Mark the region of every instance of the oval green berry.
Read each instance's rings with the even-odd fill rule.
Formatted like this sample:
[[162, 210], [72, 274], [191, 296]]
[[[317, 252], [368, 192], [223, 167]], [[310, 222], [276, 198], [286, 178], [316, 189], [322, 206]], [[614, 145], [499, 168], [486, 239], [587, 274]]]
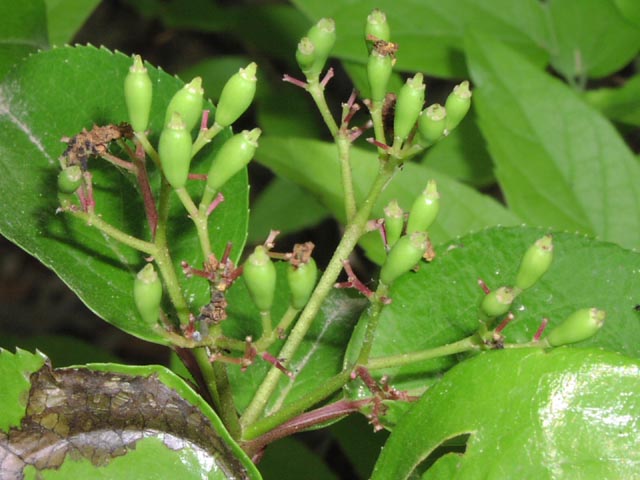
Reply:
[[389, 287], [396, 279], [416, 266], [426, 251], [427, 245], [427, 234], [423, 232], [417, 232], [410, 235], [405, 235], [399, 239], [389, 253], [386, 260], [381, 269], [380, 276], [380, 281]]
[[453, 91], [448, 97], [445, 103], [445, 108], [447, 113], [446, 122], [446, 134], [448, 134], [463, 120], [470, 108], [472, 92], [469, 90], [469, 81], [465, 81], [454, 87]]
[[258, 139], [261, 133], [260, 129], [256, 128], [250, 131], [246, 130], [240, 133], [235, 135], [226, 141], [217, 153], [210, 167], [208, 174], [206, 188], [212, 192], [216, 192], [234, 175], [247, 165], [252, 158], [258, 145]]
[[175, 189], [185, 187], [188, 176], [190, 166], [192, 142], [191, 137], [179, 113], [174, 112], [172, 118], [162, 131], [159, 139], [158, 152], [164, 175], [171, 186]]
[[298, 309], [302, 309], [307, 303], [314, 289], [316, 283], [318, 272], [317, 265], [312, 257], [307, 263], [302, 263], [296, 266], [289, 264], [287, 271], [287, 277], [290, 290], [290, 303], [293, 308]]
[[410, 78], [402, 87], [399, 92], [395, 108], [394, 127], [394, 138], [404, 141], [409, 135], [416, 123], [423, 107], [425, 95], [425, 86], [422, 73], [417, 73], [414, 77]]
[[537, 240], [527, 251], [522, 258], [517, 275], [515, 284], [516, 288], [523, 290], [527, 289], [534, 285], [544, 274], [549, 268], [553, 259], [553, 247], [551, 235], [547, 235]]
[[367, 67], [367, 71], [370, 88], [370, 92], [371, 100], [375, 103], [382, 103], [384, 100], [387, 92], [387, 88], [392, 71], [393, 62], [391, 56], [381, 53], [374, 49], [369, 56]]
[[418, 131], [422, 140], [424, 145], [428, 146], [432, 144], [442, 137], [444, 133], [446, 125], [446, 109], [438, 103], [431, 105], [421, 112], [418, 123]]
[[251, 62], [246, 68], [242, 68], [227, 81], [221, 92], [215, 115], [215, 123], [223, 127], [231, 126], [249, 107], [255, 96], [257, 80], [256, 74], [257, 66], [255, 62]]
[[372, 51], [374, 42], [378, 40], [389, 41], [390, 39], [390, 30], [386, 15], [385, 13], [378, 9], [375, 9], [368, 15], [365, 27], [365, 38], [369, 52], [370, 53]]
[[245, 262], [243, 269], [243, 277], [249, 293], [254, 303], [261, 312], [266, 312], [270, 311], [274, 299], [276, 284], [276, 269], [268, 254], [266, 249], [262, 246], [258, 246]]
[[61, 170], [58, 176], [57, 183], [59, 192], [67, 194], [72, 194], [79, 188], [82, 183], [82, 171], [79, 165], [72, 165]]
[[416, 232], [426, 232], [432, 224], [439, 212], [439, 200], [440, 196], [437, 190], [437, 186], [435, 180], [429, 180], [425, 189], [415, 200], [410, 211], [407, 226], [406, 233], [409, 234]]
[[133, 62], [125, 79], [124, 86], [124, 90], [125, 102], [127, 107], [129, 122], [135, 132], [143, 132], [147, 129], [148, 125], [152, 99], [152, 83], [149, 77], [147, 70], [144, 66], [141, 57], [135, 54]]
[[159, 317], [162, 294], [162, 284], [152, 264], [147, 264], [136, 276], [134, 283], [133, 294], [135, 304], [143, 320], [146, 324], [153, 325], [157, 322]]
[[491, 292], [484, 297], [481, 304], [482, 311], [489, 317], [494, 318], [506, 314], [511, 306], [516, 296], [514, 290], [509, 287], [503, 286]]
[[305, 75], [306, 76], [311, 72], [315, 62], [316, 58], [315, 51], [315, 47], [311, 40], [307, 37], [303, 37], [298, 44], [296, 55], [296, 60], [300, 68]]
[[202, 108], [204, 91], [202, 87], [202, 79], [196, 76], [191, 82], [187, 84], [173, 96], [167, 108], [165, 118], [165, 125], [169, 123], [172, 117], [175, 112], [179, 113], [186, 126], [187, 131], [191, 131], [199, 122], [202, 115]]
[[549, 345], [555, 347], [568, 344], [575, 343], [586, 340], [596, 334], [603, 325], [605, 320], [606, 315], [605, 311], [594, 308], [588, 308], [579, 310], [573, 313], [568, 317], [558, 326], [553, 329], [545, 338]]
[[333, 19], [327, 18], [322, 18], [308, 31], [307, 36], [314, 46], [315, 58], [313, 66], [309, 72], [308, 78], [317, 78], [323, 69], [336, 40], [335, 23]]
[[392, 200], [384, 209], [385, 232], [386, 232], [387, 245], [389, 248], [393, 247], [401, 236], [404, 226], [404, 212], [396, 200]]

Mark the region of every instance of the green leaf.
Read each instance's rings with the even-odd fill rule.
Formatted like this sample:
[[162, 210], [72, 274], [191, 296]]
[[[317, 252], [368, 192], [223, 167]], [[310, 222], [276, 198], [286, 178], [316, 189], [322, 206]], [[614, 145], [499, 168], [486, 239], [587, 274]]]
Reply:
[[630, 24], [619, 12], [612, 0], [584, 0], [577, 2], [570, 0], [553, 0], [545, 5], [553, 32], [551, 45], [549, 49], [552, 66], [570, 81], [587, 77], [601, 77], [611, 74], [628, 64], [637, 54], [640, 48], [640, 29]]
[[445, 440], [465, 433], [470, 434], [464, 454], [445, 456], [435, 463], [434, 469], [444, 468], [440, 463], [445, 462], [451, 476], [432, 475], [429, 469], [421, 478], [477, 479], [484, 478], [534, 478], [538, 479], [569, 478], [599, 479], [604, 478], [632, 478], [640, 466], [639, 444], [636, 420], [640, 414], [640, 362], [609, 352], [563, 348], [547, 353], [528, 349], [486, 353], [465, 362], [446, 374], [403, 418], [384, 447], [371, 480], [406, 479], [413, 473], [421, 474], [421, 462]]
[[614, 0], [614, 3], [620, 12], [629, 22], [633, 23], [636, 27], [640, 27], [640, 5], [634, 0]]
[[486, 143], [479, 129], [474, 109], [471, 110], [464, 121], [447, 137], [430, 148], [422, 158], [421, 163], [430, 168], [462, 182], [477, 187], [485, 187], [494, 183], [493, 166], [491, 158], [487, 150]]
[[[123, 55], [88, 47], [68, 47], [40, 53], [29, 58], [10, 74], [0, 86], [0, 200], [5, 209], [5, 219], [0, 226], [0, 232], [54, 270], [94, 312], [117, 327], [146, 340], [164, 344], [164, 338], [139, 317], [132, 298], [133, 278], [144, 262], [143, 255], [123, 246], [65, 214], [55, 214], [58, 206], [55, 181], [59, 167], [56, 159], [66, 150], [60, 139], [64, 136], [71, 136], [95, 124], [119, 123], [127, 118], [122, 88], [131, 60]], [[149, 234], [142, 203], [133, 181], [99, 159], [88, 161], [93, 178], [97, 209], [103, 219], [134, 235], [149, 239]], [[247, 229], [247, 203], [248, 189], [245, 171], [233, 178], [224, 189], [225, 202], [211, 216], [212, 247], [220, 256], [228, 241], [233, 243], [233, 258], [237, 257], [242, 249]], [[199, 266], [203, 261], [194, 228], [176, 197], [172, 196], [168, 229], [175, 267], [180, 272], [180, 260]], [[182, 82], [149, 66], [149, 73], [154, 85], [154, 98], [151, 119], [151, 139], [155, 142], [164, 119], [164, 111], [172, 95], [182, 86]], [[186, 295], [192, 303], [194, 311], [211, 299], [208, 284], [204, 279], [186, 279], [180, 275]], [[201, 172], [206, 169], [218, 145], [229, 135], [225, 132], [195, 160], [192, 171]], [[192, 181], [191, 195], [197, 198], [202, 185]], [[157, 185], [157, 172], [153, 172], [152, 185]]]
[[47, 34], [47, 21], [44, 0], [34, 0], [32, 1], [15, 3], [5, 2], [0, 2], [0, 16], [3, 20], [0, 32], [0, 78], [1, 80], [14, 64], [31, 53], [48, 47]]
[[286, 235], [307, 228], [313, 227], [328, 217], [330, 213], [308, 193], [290, 181], [283, 178], [275, 178], [262, 192], [252, 205], [249, 223], [250, 227], [248, 239], [248, 243], [258, 243], [264, 240], [272, 229], [280, 231], [280, 235]]
[[491, 33], [523, 54], [540, 66], [544, 65], [547, 55], [543, 48], [548, 42], [548, 34], [543, 10], [539, 2], [532, 0], [515, 2], [508, 0], [468, 0], [444, 2], [440, 0], [381, 0], [374, 2], [367, 0], [345, 0], [329, 2], [321, 0], [294, 0], [294, 4], [315, 22], [322, 17], [332, 17], [336, 21], [337, 42], [332, 54], [341, 59], [365, 62], [364, 27], [367, 15], [376, 7], [386, 13], [391, 30], [391, 41], [399, 43], [396, 68], [402, 71], [420, 71], [426, 74], [442, 77], [467, 77], [467, 72], [463, 56], [463, 37], [466, 29], [479, 28]]
[[[296, 375], [295, 382], [283, 375], [274, 394], [267, 406], [267, 414], [302, 398], [324, 381], [342, 370], [342, 356], [350, 337], [353, 327], [366, 302], [359, 298], [352, 298], [346, 291], [334, 290], [327, 298], [300, 347], [289, 363], [289, 367]], [[261, 331], [259, 310], [252, 303], [241, 276], [227, 294], [229, 318], [222, 324], [225, 335], [235, 338], [245, 338], [250, 335], [255, 341], [260, 337]], [[238, 410], [243, 412], [269, 369], [272, 365], [258, 357], [243, 373], [238, 366], [230, 365], [228, 370]], [[289, 301], [289, 294], [284, 261], [276, 264], [278, 274], [276, 291], [272, 313], [274, 328], [287, 309]], [[276, 357], [284, 341], [278, 340], [268, 350]]]
[[49, 37], [49, 42], [53, 45], [62, 45], [71, 42], [75, 35], [99, 4], [101, 0], [45, 0], [47, 11], [47, 21]]
[[[0, 444], [6, 453], [2, 459], [3, 471], [28, 478], [155, 478], [166, 477], [223, 479], [230, 478], [260, 479], [259, 474], [252, 463], [224, 429], [221, 422], [210, 407], [185, 382], [165, 368], [158, 366], [135, 367], [112, 364], [96, 364], [78, 368], [52, 369], [47, 363], [30, 376], [30, 389], [25, 397], [27, 410], [20, 424], [0, 436]], [[43, 361], [39, 355], [33, 355], [33, 359]], [[156, 459], [149, 463], [148, 457]]]
[[0, 348], [0, 375], [4, 386], [0, 392], [0, 432], [0, 438], [12, 428], [19, 426], [25, 414], [30, 386], [29, 378], [31, 374], [41, 368], [47, 359], [41, 354], [34, 354], [18, 349], [14, 355], [6, 350]]
[[[491, 289], [514, 284], [521, 257], [529, 246], [547, 232], [535, 228], [513, 227], [509, 228], [494, 228], [468, 235], [436, 248], [436, 258], [429, 264], [423, 264], [417, 272], [410, 272], [396, 281], [390, 291], [391, 304], [382, 311], [370, 358], [376, 358], [421, 351], [452, 343], [473, 334], [479, 329], [480, 307], [484, 294], [476, 282], [480, 277]], [[576, 234], [554, 233], [554, 260], [549, 270], [538, 283], [517, 298], [511, 309], [516, 317], [504, 331], [506, 343], [522, 343], [531, 341], [544, 316], [549, 319], [548, 331], [560, 323], [571, 313], [581, 308], [596, 307], [606, 311], [607, 317], [604, 326], [595, 337], [578, 345], [607, 349], [640, 359], [640, 313], [634, 311], [640, 286], [640, 254], [625, 250], [616, 245], [597, 241]], [[419, 395], [444, 370], [453, 365], [455, 357], [449, 356], [374, 371], [375, 377], [388, 376], [390, 385]], [[346, 358], [353, 358], [366, 320], [363, 316], [350, 343]], [[353, 399], [368, 396], [367, 392], [359, 390], [358, 384], [347, 387]], [[392, 423], [397, 413], [392, 411], [387, 421]], [[406, 404], [396, 404], [397, 409], [406, 408]]]
[[160, 19], [167, 27], [181, 29], [188, 29], [199, 30], [209, 32], [216, 32], [221, 31], [228, 27], [230, 18], [224, 14], [225, 9], [219, 6], [216, 1], [204, 0], [190, 0], [188, 3], [180, 0], [171, 0], [167, 1], [159, 0], [125, 0], [129, 5], [139, 11], [144, 17], [156, 19]]
[[640, 75], [635, 75], [628, 80], [623, 86], [616, 88], [601, 88], [589, 91], [584, 94], [585, 100], [605, 115], [612, 120], [635, 126], [640, 126]]
[[[391, 199], [396, 199], [406, 211], [410, 208], [415, 198], [425, 187], [429, 179], [436, 179], [441, 197], [441, 211], [429, 234], [436, 244], [472, 230], [498, 224], [519, 224], [517, 218], [489, 197], [479, 194], [474, 190], [439, 173], [417, 164], [408, 163], [395, 176], [384, 191], [373, 210], [373, 215], [381, 217], [383, 209]], [[265, 137], [261, 139], [261, 146], [257, 153], [257, 160], [272, 169], [279, 175], [301, 185], [315, 196], [340, 219], [344, 221], [343, 195], [341, 189], [340, 171], [335, 146], [328, 143], [298, 138]], [[351, 160], [355, 192], [358, 202], [363, 200], [378, 171], [378, 160], [374, 152], [357, 148], [351, 148]], [[379, 233], [374, 233], [365, 240], [370, 255], [379, 260], [382, 247]], [[289, 160], [295, 158], [295, 163]]]
[[261, 474], [265, 480], [280, 480], [288, 478], [294, 479], [295, 478], [309, 480], [335, 480], [338, 478], [322, 460], [317, 453], [312, 452], [309, 448], [292, 438], [285, 438], [275, 443], [270, 444], [266, 450], [264, 457], [260, 460], [259, 467]]
[[480, 126], [496, 164], [496, 175], [511, 209], [525, 221], [535, 225], [579, 231], [632, 248], [640, 246], [640, 166], [613, 126], [580, 99], [565, 85], [534, 67], [514, 52], [489, 37], [474, 34], [469, 36], [467, 49], [473, 78], [477, 87], [474, 96]]

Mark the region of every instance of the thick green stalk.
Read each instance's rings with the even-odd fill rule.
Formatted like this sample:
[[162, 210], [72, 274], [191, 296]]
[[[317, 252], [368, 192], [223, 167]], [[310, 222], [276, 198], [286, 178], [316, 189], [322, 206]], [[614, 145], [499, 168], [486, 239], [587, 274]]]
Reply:
[[478, 342], [478, 336], [475, 334], [461, 340], [445, 345], [425, 350], [369, 359], [366, 366], [369, 370], [373, 370], [400, 366], [463, 352], [473, 350], [477, 350], [481, 348]]
[[356, 362], [357, 365], [367, 365], [375, 336], [375, 332], [377, 328], [381, 312], [384, 305], [382, 300], [388, 293], [388, 288], [385, 284], [380, 283], [376, 291], [374, 299], [372, 303], [369, 307], [368, 316], [368, 321], [366, 327], [362, 345]]
[[269, 431], [305, 411], [309, 408], [323, 400], [338, 390], [349, 381], [351, 373], [350, 369], [346, 369], [324, 382], [314, 390], [308, 393], [298, 401], [287, 406], [272, 415], [249, 424], [243, 432], [243, 440], [252, 440]]
[[345, 130], [341, 129], [337, 136], [335, 137], [335, 141], [338, 148], [338, 154], [341, 167], [341, 178], [343, 189], [346, 217], [347, 222], [351, 221], [355, 215], [357, 209], [353, 184], [352, 174], [350, 160], [350, 156], [351, 142]]
[[[277, 357], [283, 360], [285, 367], [298, 349], [325, 299], [331, 290], [343, 267], [343, 261], [347, 259], [360, 237], [364, 233], [366, 224], [376, 200], [384, 187], [393, 174], [396, 165], [387, 162], [382, 165], [381, 169], [372, 186], [369, 193], [362, 206], [351, 222], [347, 226], [344, 234], [319, 282]], [[257, 420], [275, 389], [280, 378], [281, 372], [273, 366], [268, 373], [241, 418], [241, 423], [245, 428]]]
[[324, 88], [317, 78], [309, 81], [307, 89], [315, 103], [323, 119], [331, 134], [334, 138], [337, 136], [339, 127], [338, 126], [330, 111], [324, 95]]

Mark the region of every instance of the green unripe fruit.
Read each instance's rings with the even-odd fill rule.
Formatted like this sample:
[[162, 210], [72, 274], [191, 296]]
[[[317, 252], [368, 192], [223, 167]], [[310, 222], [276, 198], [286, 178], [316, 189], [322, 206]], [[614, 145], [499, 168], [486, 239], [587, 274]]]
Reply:
[[181, 118], [180, 113], [174, 112], [172, 118], [161, 133], [158, 146], [158, 152], [164, 175], [171, 186], [175, 189], [185, 187], [188, 176], [190, 166], [192, 142], [190, 134]]
[[82, 171], [79, 165], [73, 165], [62, 169], [58, 175], [57, 183], [59, 192], [67, 194], [72, 194], [79, 188], [82, 183]]
[[223, 127], [231, 126], [249, 107], [255, 96], [257, 80], [256, 74], [257, 70], [257, 64], [253, 62], [243, 69], [242, 68], [228, 80], [221, 92], [215, 115], [215, 123]]
[[377, 40], [389, 41], [390, 37], [390, 30], [385, 13], [378, 9], [374, 9], [368, 16], [365, 28], [365, 38], [369, 52], [370, 53], [373, 48], [373, 43]]
[[245, 262], [243, 270], [243, 277], [249, 293], [254, 303], [261, 312], [266, 312], [270, 311], [274, 297], [276, 285], [276, 269], [268, 254], [266, 249], [262, 246], [258, 246]]
[[403, 141], [407, 138], [417, 121], [424, 103], [425, 93], [425, 85], [423, 81], [423, 75], [418, 72], [415, 76], [407, 80], [400, 90], [397, 100], [395, 109], [394, 126], [394, 134], [395, 138]]
[[296, 60], [300, 68], [306, 77], [311, 72], [314, 65], [316, 59], [315, 50], [315, 46], [308, 37], [303, 37], [298, 44], [296, 55]]
[[258, 145], [258, 139], [261, 133], [260, 129], [256, 128], [250, 131], [246, 130], [233, 136], [224, 143], [214, 158], [208, 173], [206, 188], [212, 192], [216, 192], [234, 175], [247, 165], [252, 158]]
[[445, 103], [445, 108], [447, 113], [446, 122], [446, 134], [448, 134], [455, 128], [456, 128], [466, 115], [470, 107], [472, 93], [469, 88], [469, 81], [465, 81], [454, 87], [453, 91], [448, 97]]
[[426, 232], [432, 224], [439, 212], [439, 200], [440, 196], [437, 190], [437, 186], [435, 180], [430, 180], [425, 189], [415, 200], [410, 211], [408, 220], [406, 233], [409, 234], [416, 232]]
[[307, 303], [314, 289], [316, 283], [318, 271], [314, 258], [310, 258], [308, 262], [299, 264], [297, 267], [291, 264], [288, 265], [287, 276], [289, 286], [291, 294], [290, 299], [291, 306], [296, 309], [302, 309]]
[[438, 103], [431, 105], [421, 112], [418, 123], [418, 131], [423, 142], [420, 142], [427, 146], [432, 144], [442, 137], [444, 133], [446, 125], [446, 109]]
[[550, 332], [545, 339], [549, 345], [555, 347], [578, 342], [586, 340], [596, 334], [603, 325], [606, 315], [605, 311], [594, 308], [589, 308], [576, 311]]
[[494, 318], [503, 315], [507, 313], [516, 296], [514, 290], [509, 287], [501, 287], [486, 295], [483, 299], [481, 306], [482, 311], [489, 317]]
[[550, 267], [553, 259], [553, 247], [551, 235], [546, 235], [538, 240], [527, 250], [522, 259], [516, 279], [515, 285], [518, 289], [523, 290], [527, 289], [534, 285]]
[[375, 103], [382, 103], [384, 100], [387, 92], [387, 88], [392, 71], [393, 64], [391, 56], [379, 53], [377, 50], [372, 50], [369, 56], [367, 67], [368, 81], [369, 80], [371, 100]]
[[416, 266], [424, 254], [428, 243], [427, 234], [423, 232], [417, 232], [412, 234], [401, 237], [390, 251], [380, 273], [380, 281], [389, 287], [396, 279]]
[[147, 70], [144, 66], [141, 57], [135, 54], [133, 62], [125, 79], [124, 86], [124, 90], [125, 102], [127, 107], [129, 122], [135, 132], [143, 132], [147, 129], [148, 125], [152, 99], [152, 83], [149, 77]]
[[199, 122], [202, 115], [202, 108], [204, 91], [202, 87], [202, 79], [197, 77], [187, 84], [174, 95], [167, 108], [165, 118], [165, 125], [169, 123], [172, 117], [175, 112], [179, 113], [186, 126], [187, 131], [191, 131]]
[[152, 264], [148, 264], [135, 276], [133, 294], [135, 304], [143, 320], [146, 324], [153, 325], [157, 322], [159, 317], [162, 294], [162, 284]]
[[314, 46], [315, 60], [312, 68], [310, 69], [308, 77], [318, 77], [325, 65], [331, 51], [335, 43], [336, 39], [335, 23], [333, 19], [327, 18], [322, 18], [308, 31], [307, 36]]
[[402, 209], [399, 205], [396, 200], [392, 200], [384, 209], [384, 216], [387, 244], [389, 248], [393, 247], [401, 236], [404, 225], [404, 213]]

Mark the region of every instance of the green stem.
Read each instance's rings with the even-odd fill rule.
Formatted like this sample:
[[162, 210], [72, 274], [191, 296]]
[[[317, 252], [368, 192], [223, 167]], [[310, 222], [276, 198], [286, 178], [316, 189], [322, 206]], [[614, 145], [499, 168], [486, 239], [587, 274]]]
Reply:
[[168, 248], [159, 248], [154, 258], [164, 282], [165, 289], [168, 294], [170, 299], [176, 310], [181, 326], [185, 327], [189, 324], [190, 311], [187, 303], [182, 291]]
[[[370, 109], [370, 113], [373, 124], [375, 138], [378, 142], [386, 144], [386, 140], [385, 136], [383, 119], [382, 114], [383, 101], [379, 102], [374, 102]], [[377, 149], [380, 154], [384, 153], [381, 149]]]
[[390, 356], [373, 358], [368, 360], [366, 367], [370, 370], [381, 369], [395, 367], [445, 356], [472, 350], [478, 350], [482, 348], [478, 341], [478, 336], [475, 334], [455, 342], [430, 349]]
[[156, 150], [151, 144], [148, 139], [145, 132], [135, 132], [136, 139], [138, 140], [143, 147], [145, 151], [149, 156], [159, 170], [162, 170], [159, 156]]
[[[343, 261], [347, 259], [360, 237], [364, 233], [366, 224], [376, 200], [384, 187], [393, 174], [396, 165], [389, 162], [384, 162], [362, 206], [346, 229], [344, 234], [319, 282], [282, 348], [278, 355], [285, 367], [298, 349], [325, 299], [331, 290], [343, 267]], [[261, 414], [271, 395], [275, 389], [282, 373], [274, 367], [269, 371], [240, 420], [244, 428], [254, 423]]]
[[184, 187], [175, 190], [175, 191], [195, 225], [202, 251], [205, 259], [207, 259], [211, 254], [211, 248], [208, 230], [208, 218], [205, 211], [202, 215], [187, 191]]
[[287, 330], [299, 312], [299, 309], [289, 306], [287, 310], [276, 327], [276, 328], [271, 331], [270, 335], [266, 336], [263, 334], [259, 340], [255, 344], [256, 349], [259, 351], [264, 351], [270, 347], [280, 334], [284, 334]]
[[274, 331], [273, 332], [271, 315], [270, 311], [264, 311], [260, 313], [262, 328], [262, 337], [270, 337]]
[[198, 364], [208, 391], [212, 398], [214, 410], [219, 413], [222, 411], [221, 406], [221, 402], [214, 371], [205, 348], [197, 348], [193, 350], [193, 354]]
[[241, 427], [239, 421], [231, 387], [227, 373], [226, 365], [216, 361], [213, 365], [213, 370], [219, 395], [220, 407], [218, 411], [223, 422], [229, 432], [234, 439], [239, 439], [241, 434]]
[[367, 365], [375, 337], [375, 332], [377, 328], [381, 312], [384, 305], [381, 299], [388, 294], [388, 287], [382, 283], [380, 283], [376, 292], [372, 303], [369, 308], [368, 315], [368, 319], [362, 345], [356, 363], [358, 365]]
[[329, 109], [324, 93], [324, 89], [321, 83], [317, 79], [311, 79], [308, 84], [307, 89], [315, 103], [327, 127], [334, 138], [337, 136], [339, 128]]
[[252, 440], [269, 431], [281, 424], [302, 413], [309, 408], [323, 400], [338, 390], [349, 381], [351, 373], [350, 368], [345, 370], [324, 382], [314, 390], [310, 392], [298, 401], [287, 406], [272, 415], [260, 420], [253, 422], [247, 426], [243, 432], [243, 440]]
[[125, 233], [109, 223], [103, 220], [99, 215], [76, 210], [69, 210], [73, 215], [85, 221], [88, 226], [93, 226], [105, 234], [117, 241], [134, 249], [152, 256], [156, 255], [157, 251], [156, 245]]
[[347, 135], [346, 130], [341, 129], [335, 140], [338, 149], [338, 153], [341, 167], [341, 177], [344, 196], [346, 219], [348, 223], [356, 215], [356, 203], [351, 170], [350, 157], [351, 142]]
[[198, 136], [194, 142], [192, 148], [192, 157], [194, 156], [216, 136], [223, 130], [223, 127], [216, 123], [215, 123], [208, 129], [204, 130], [200, 130]]

